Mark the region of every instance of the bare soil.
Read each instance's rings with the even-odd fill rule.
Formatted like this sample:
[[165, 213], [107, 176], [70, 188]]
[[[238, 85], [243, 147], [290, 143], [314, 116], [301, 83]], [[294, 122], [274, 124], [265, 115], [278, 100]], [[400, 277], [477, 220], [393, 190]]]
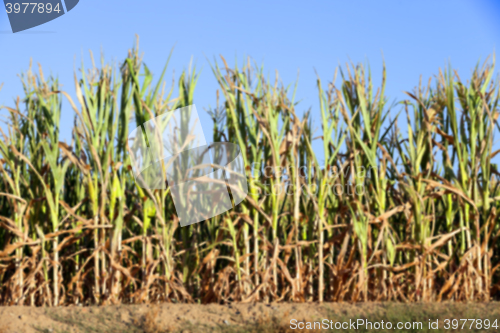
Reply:
[[[291, 327], [291, 320], [306, 322], [321, 321], [325, 319], [336, 321], [346, 321], [364, 318], [373, 321], [386, 321], [396, 322], [419, 321], [423, 322], [423, 330], [391, 330], [395, 332], [456, 332], [464, 330], [443, 329], [444, 320], [466, 318], [488, 320], [492, 323], [496, 319], [500, 320], [500, 302], [489, 303], [423, 303], [411, 304], [389, 303], [318, 303], [235, 304], [222, 305], [212, 304], [207, 305], [191, 304], [131, 305], [112, 306], [43, 308], [13, 306], [9, 307], [0, 307], [0, 333], [15, 332], [44, 332], [48, 333], [65, 332], [104, 332], [108, 333], [121, 332], [143, 332], [147, 333], [162, 332], [291, 332], [302, 331]], [[494, 332], [500, 329], [480, 329], [467, 325], [466, 332]], [[439, 318], [440, 330], [427, 330], [429, 320], [434, 321]], [[350, 332], [377, 331], [381, 330], [345, 329], [334, 331]], [[308, 332], [322, 331], [313, 329]]]

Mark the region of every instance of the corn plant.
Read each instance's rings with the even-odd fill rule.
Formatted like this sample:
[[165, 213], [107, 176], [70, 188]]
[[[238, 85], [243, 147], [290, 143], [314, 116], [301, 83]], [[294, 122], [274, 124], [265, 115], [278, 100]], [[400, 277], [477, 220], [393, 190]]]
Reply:
[[[0, 304], [43, 306], [165, 302], [344, 301], [485, 301], [498, 298], [500, 249], [499, 244], [500, 174], [494, 159], [500, 154], [498, 145], [500, 88], [493, 61], [476, 66], [467, 82], [449, 67], [423, 85], [422, 81], [401, 100], [389, 105], [385, 89], [387, 79], [384, 63], [381, 84], [377, 87], [366, 64], [339, 66], [330, 83], [317, 76], [319, 107], [310, 109], [299, 100], [298, 82], [288, 85], [249, 60], [231, 67], [223, 56], [209, 63], [218, 85], [215, 107], [197, 105], [211, 114], [213, 122], [213, 141], [238, 143], [246, 166], [249, 190], [247, 198], [228, 212], [196, 224], [181, 228], [169, 188], [158, 190], [143, 189], [132, 174], [128, 133], [143, 123], [181, 107], [196, 103], [196, 86], [200, 73], [190, 64], [168, 87], [165, 83], [168, 62], [158, 76], [144, 62], [137, 43], [121, 64], [106, 64], [103, 59], [87, 68], [83, 62], [74, 75], [74, 95], [61, 89], [56, 77], [45, 77], [41, 66], [22, 75], [23, 95], [4, 108], [7, 116], [0, 133]], [[71, 125], [61, 123], [62, 110], [72, 110], [75, 118]], [[60, 142], [61, 127], [71, 127], [71, 142]]]

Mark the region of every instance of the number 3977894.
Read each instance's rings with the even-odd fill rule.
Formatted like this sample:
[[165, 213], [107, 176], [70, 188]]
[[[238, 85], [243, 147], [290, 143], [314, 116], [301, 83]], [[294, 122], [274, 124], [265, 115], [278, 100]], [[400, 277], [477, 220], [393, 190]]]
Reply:
[[50, 3], [6, 3], [6, 12], [9, 14], [13, 13], [17, 14], [32, 13], [36, 12], [41, 14], [46, 13], [51, 14], [49, 13], [55, 12], [59, 13], [61, 10], [58, 3], [55, 7]]

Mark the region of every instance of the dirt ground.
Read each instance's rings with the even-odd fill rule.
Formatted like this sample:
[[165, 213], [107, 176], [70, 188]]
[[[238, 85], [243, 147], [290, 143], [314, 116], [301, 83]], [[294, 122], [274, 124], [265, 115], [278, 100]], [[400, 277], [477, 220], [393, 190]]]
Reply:
[[[395, 303], [325, 303], [321, 304], [311, 303], [294, 304], [290, 303], [268, 304], [259, 303], [255, 304], [204, 305], [192, 304], [129, 305], [94, 307], [80, 307], [76, 306], [56, 308], [14, 307], [0, 307], [0, 333], [21, 332], [31, 333], [36, 332], [54, 333], [59, 332], [104, 332], [108, 333], [121, 332], [143, 332], [147, 333], [164, 332], [277, 332], [287, 332], [306, 331], [313, 332], [326, 331], [321, 329], [301, 330], [296, 325], [302, 321], [305, 328], [308, 322], [320, 322], [324, 319], [334, 322], [346, 322], [363, 318], [372, 321], [409, 322], [422, 321], [423, 329], [392, 329], [393, 332], [456, 332], [460, 331], [475, 332], [497, 332], [500, 328], [487, 329], [467, 326], [465, 330], [444, 329], [444, 319], [489, 319], [492, 325], [497, 318], [500, 322], [500, 303], [490, 303], [472, 303], [468, 304], [440, 303], [403, 304]], [[353, 331], [352, 327], [333, 330], [343, 332], [354, 332], [385, 331], [358, 328]], [[439, 320], [439, 329], [429, 329], [428, 324]]]

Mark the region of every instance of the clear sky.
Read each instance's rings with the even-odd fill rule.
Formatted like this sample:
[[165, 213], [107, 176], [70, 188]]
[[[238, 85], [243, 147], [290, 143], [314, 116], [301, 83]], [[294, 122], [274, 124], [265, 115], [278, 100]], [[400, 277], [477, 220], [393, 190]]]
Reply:
[[[387, 94], [391, 100], [402, 97], [402, 91], [411, 90], [417, 85], [420, 75], [427, 79], [450, 61], [463, 77], [467, 78], [478, 60], [483, 60], [500, 46], [500, 0], [380, 0], [280, 1], [276, 0], [176, 1], [82, 0], [72, 11], [53, 21], [23, 32], [12, 35], [6, 12], [0, 9], [0, 81], [4, 86], [0, 93], [0, 105], [12, 105], [14, 97], [23, 92], [17, 74], [28, 69], [30, 58], [42, 64], [46, 73], [57, 74], [66, 90], [73, 92], [73, 69], [79, 67], [83, 58], [89, 66], [88, 49], [98, 55], [103, 50], [107, 60], [122, 61], [138, 33], [145, 62], [156, 75], [160, 74], [171, 48], [176, 45], [168, 71], [168, 85], [174, 71], [177, 78], [192, 58], [202, 72], [196, 89], [195, 102], [201, 114], [210, 105], [214, 106], [217, 86], [206, 57], [211, 60], [220, 53], [233, 64], [236, 55], [240, 61], [249, 55], [258, 63], [264, 64], [266, 72], [272, 75], [277, 69], [285, 83], [293, 83], [300, 68], [300, 76], [298, 88], [299, 110], [306, 110], [312, 107], [317, 112], [316, 70], [325, 83], [333, 77], [335, 67], [350, 60], [354, 62], [369, 61], [375, 79], [379, 82], [383, 55], [388, 69]], [[70, 128], [73, 121], [73, 112], [65, 106], [61, 128]]]

